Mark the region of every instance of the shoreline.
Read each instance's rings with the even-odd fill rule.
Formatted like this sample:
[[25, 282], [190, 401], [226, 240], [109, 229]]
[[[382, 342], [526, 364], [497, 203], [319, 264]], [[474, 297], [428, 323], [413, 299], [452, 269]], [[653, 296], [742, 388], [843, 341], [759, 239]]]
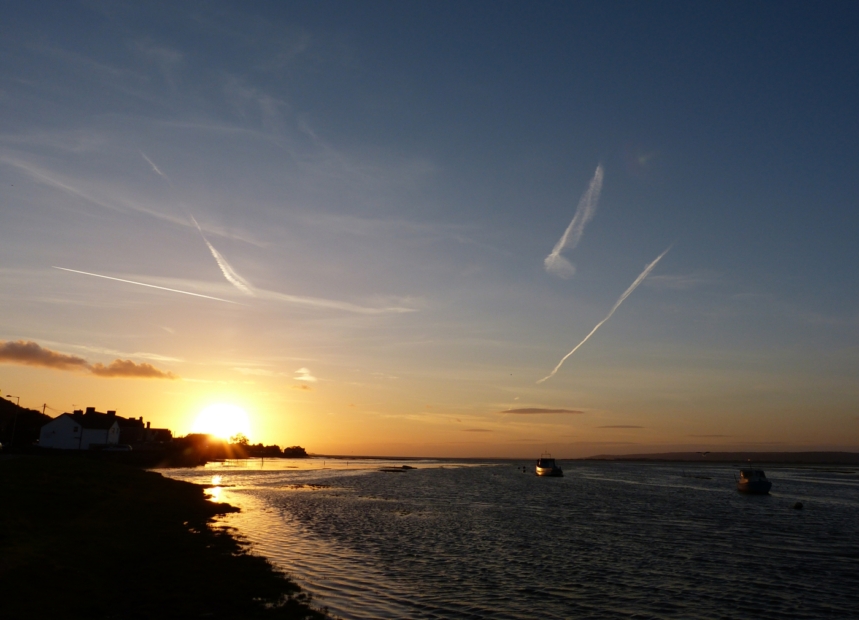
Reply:
[[0, 460], [0, 576], [5, 592], [2, 603], [4, 617], [123, 618], [269, 618], [325, 620], [326, 612], [312, 606], [311, 596], [263, 557], [249, 554], [249, 543], [229, 528], [213, 525], [213, 518], [239, 510], [227, 504], [214, 503], [205, 497], [204, 486], [167, 478], [158, 473], [105, 461], [70, 457], [21, 455]]

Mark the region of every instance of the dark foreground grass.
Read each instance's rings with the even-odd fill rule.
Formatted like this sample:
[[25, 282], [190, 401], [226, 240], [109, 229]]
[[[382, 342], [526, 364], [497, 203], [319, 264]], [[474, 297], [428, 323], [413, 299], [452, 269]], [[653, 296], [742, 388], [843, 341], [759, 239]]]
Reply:
[[105, 462], [70, 457], [20, 457], [0, 460], [0, 618], [215, 618], [257, 618], [322, 619], [326, 616], [310, 607], [310, 597], [263, 558], [246, 554], [246, 547], [224, 529], [208, 526], [214, 516], [235, 510], [227, 505], [208, 502], [200, 486], [165, 478], [159, 474]]

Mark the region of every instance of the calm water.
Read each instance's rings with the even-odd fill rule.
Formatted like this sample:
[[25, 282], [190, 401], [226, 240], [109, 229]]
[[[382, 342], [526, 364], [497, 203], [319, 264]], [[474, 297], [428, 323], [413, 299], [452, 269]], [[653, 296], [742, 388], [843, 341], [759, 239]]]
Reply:
[[[735, 492], [735, 467], [719, 466], [563, 462], [565, 478], [537, 478], [530, 463], [527, 475], [511, 463], [409, 462], [418, 469], [397, 473], [379, 472], [378, 467], [402, 464], [378, 462], [325, 462], [313, 460], [212, 464], [200, 469], [166, 470], [165, 475], [206, 484], [221, 483], [213, 495], [244, 510], [224, 519], [254, 543], [254, 550], [288, 571], [324, 605], [341, 618], [518, 618], [779, 618], [858, 617], [859, 602], [859, 473], [849, 468], [766, 468], [774, 489], [770, 496], [744, 496]], [[792, 509], [796, 501], [803, 501], [804, 510]]]

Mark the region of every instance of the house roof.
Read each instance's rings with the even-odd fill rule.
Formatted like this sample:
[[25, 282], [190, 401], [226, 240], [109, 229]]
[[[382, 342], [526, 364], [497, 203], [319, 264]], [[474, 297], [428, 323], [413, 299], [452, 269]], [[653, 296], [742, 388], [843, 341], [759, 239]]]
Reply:
[[88, 412], [84, 414], [80, 413], [68, 414], [62, 414], [70, 417], [84, 428], [89, 429], [110, 429], [117, 421], [115, 417], [105, 414], [97, 412]]

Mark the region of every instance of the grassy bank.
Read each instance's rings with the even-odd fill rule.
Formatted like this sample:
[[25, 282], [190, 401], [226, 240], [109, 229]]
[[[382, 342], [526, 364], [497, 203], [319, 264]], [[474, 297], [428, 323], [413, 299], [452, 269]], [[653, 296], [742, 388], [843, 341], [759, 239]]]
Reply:
[[209, 528], [211, 518], [234, 509], [207, 501], [200, 486], [165, 478], [159, 474], [105, 462], [69, 457], [24, 457], [0, 459], [0, 615], [4, 618], [284, 618], [321, 619], [325, 616], [310, 608], [308, 596], [262, 558], [246, 554], [243, 545], [223, 529]]

